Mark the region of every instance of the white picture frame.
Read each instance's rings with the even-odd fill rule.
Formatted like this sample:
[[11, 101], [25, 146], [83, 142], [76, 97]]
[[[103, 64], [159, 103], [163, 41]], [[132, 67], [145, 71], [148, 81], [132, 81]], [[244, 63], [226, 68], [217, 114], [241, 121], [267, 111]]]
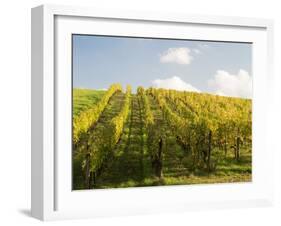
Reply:
[[[42, 220], [49, 220], [93, 217], [182, 211], [200, 209], [246, 207], [271, 205], [273, 201], [273, 179], [269, 176], [273, 166], [273, 149], [269, 147], [266, 139], [267, 133], [266, 126], [268, 100], [272, 99], [273, 69], [273, 24], [271, 20], [247, 18], [172, 14], [164, 14], [149, 12], [114, 11], [77, 7], [48, 5], [44, 5], [32, 9], [32, 187], [31, 214], [35, 217]], [[179, 186], [136, 188], [97, 190], [93, 191], [72, 191], [70, 183], [71, 179], [71, 158], [69, 158], [69, 138], [71, 112], [69, 110], [71, 99], [68, 87], [71, 81], [70, 69], [71, 55], [69, 41], [71, 33], [88, 33], [127, 36], [201, 39], [206, 40], [247, 41], [254, 43], [253, 64], [254, 91], [253, 104], [253, 182], [244, 184], [184, 185]], [[184, 29], [192, 29], [191, 36], [187, 37]]]

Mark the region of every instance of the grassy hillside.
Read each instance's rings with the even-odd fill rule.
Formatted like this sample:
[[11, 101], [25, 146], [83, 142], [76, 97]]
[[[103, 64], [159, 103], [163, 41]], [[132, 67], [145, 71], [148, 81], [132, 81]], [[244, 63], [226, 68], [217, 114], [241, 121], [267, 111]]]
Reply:
[[[122, 133], [117, 143], [111, 148], [106, 147], [108, 129], [111, 128], [112, 119], [120, 112], [125, 100], [125, 94], [119, 90], [113, 94], [98, 120], [74, 146], [73, 171], [73, 189], [86, 189], [85, 176], [88, 171], [91, 182], [91, 188], [104, 188], [185, 184], [235, 182], [244, 182], [251, 181], [252, 169], [251, 131], [248, 131], [251, 126], [251, 101], [243, 99], [222, 97], [205, 94], [187, 93], [172, 91], [157, 91], [151, 90], [151, 92], [146, 91], [144, 95], [147, 99], [152, 113], [154, 126], [152, 134], [146, 122], [146, 109], [143, 100], [139, 94], [131, 94], [129, 113], [123, 127]], [[74, 115], [78, 115], [82, 111], [93, 106], [104, 96], [105, 91], [85, 90], [74, 89]], [[170, 109], [173, 115], [189, 125], [180, 130], [171, 122], [164, 107]], [[161, 167], [161, 176], [155, 174], [155, 166], [152, 154], [153, 148], [157, 151], [161, 149], [161, 156], [157, 160]], [[91, 158], [95, 158], [98, 154], [103, 156], [98, 168], [94, 168]], [[207, 127], [213, 130], [211, 144], [208, 140]], [[205, 156], [208, 149], [213, 151], [209, 154], [209, 158]], [[237, 158], [237, 144], [238, 140], [239, 155]], [[193, 137], [185, 138], [186, 133]], [[191, 139], [190, 143], [183, 143]], [[228, 140], [224, 139], [228, 135]]]
[[79, 115], [80, 112], [86, 110], [98, 102], [102, 97], [105, 93], [107, 91], [99, 90], [81, 89], [75, 89], [77, 88], [73, 89], [73, 115], [75, 116]]

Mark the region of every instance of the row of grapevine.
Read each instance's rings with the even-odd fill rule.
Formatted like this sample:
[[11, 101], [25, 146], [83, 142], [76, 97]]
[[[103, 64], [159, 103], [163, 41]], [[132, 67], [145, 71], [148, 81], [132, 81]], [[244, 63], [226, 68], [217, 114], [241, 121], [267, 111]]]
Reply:
[[230, 147], [234, 149], [235, 157], [239, 161], [239, 150], [244, 139], [251, 140], [251, 102], [248, 100], [244, 100], [233, 98], [226, 98], [205, 94], [197, 94], [189, 92], [180, 92], [171, 90], [153, 89], [148, 89], [149, 93], [156, 99], [161, 109], [166, 120], [173, 131], [179, 144], [189, 153], [191, 153], [193, 157], [193, 168], [200, 167], [207, 167], [209, 171], [215, 167], [215, 163], [211, 161], [212, 150], [217, 147], [225, 150]]
[[93, 124], [96, 123], [107, 104], [113, 94], [119, 91], [122, 91], [122, 88], [120, 84], [113, 84], [108, 90], [99, 102], [93, 107], [85, 111], [84, 111], [78, 116], [73, 118], [73, 141], [75, 145], [78, 142], [81, 135], [82, 134], [86, 133]]
[[143, 108], [144, 113], [144, 117], [145, 127], [147, 128], [151, 127], [154, 123], [154, 118], [151, 109], [149, 101], [147, 96], [143, 87], [138, 87], [137, 92], [138, 95], [141, 100]]
[[185, 147], [186, 151], [190, 151], [191, 150], [187, 150], [190, 145], [190, 139], [192, 134], [191, 134], [193, 126], [199, 118], [194, 114], [191, 113], [187, 116], [189, 116], [188, 121], [187, 119], [182, 117], [178, 114], [169, 106], [168, 105], [166, 101], [164, 92], [167, 92], [163, 90], [150, 89], [150, 93], [156, 100], [158, 104], [162, 110], [164, 118], [175, 135], [182, 145], [183, 146]]
[[[214, 136], [213, 143], [221, 149], [224, 149], [225, 154], [230, 147], [234, 150], [235, 158], [239, 161], [240, 147], [243, 142], [246, 145], [251, 143], [251, 127], [252, 123], [251, 102], [250, 100], [242, 100], [237, 98], [221, 97], [205, 94], [196, 95], [189, 93], [185, 93], [183, 96], [187, 102], [192, 104], [200, 113], [200, 115], [204, 115], [216, 123], [215, 132]], [[210, 114], [206, 115], [206, 113], [207, 112]]]
[[112, 149], [114, 146], [119, 140], [121, 136], [123, 129], [125, 123], [127, 119], [129, 111], [131, 96], [131, 86], [127, 86], [127, 88], [125, 98], [125, 102], [123, 107], [121, 111], [117, 116], [112, 119], [110, 124], [109, 129], [112, 134], [111, 136], [110, 134], [110, 139], [111, 141], [109, 145]]
[[[224, 152], [226, 157], [227, 150], [232, 150], [235, 155], [235, 159], [239, 161], [241, 146], [247, 144], [251, 144], [251, 127], [252, 121], [251, 101], [205, 94], [201, 94], [189, 92], [182, 92], [171, 90], [138, 87], [137, 91], [138, 105], [140, 110], [141, 120], [141, 128], [142, 140], [139, 145], [147, 147], [142, 149], [151, 159], [152, 168], [154, 175], [160, 178], [162, 177], [162, 163], [164, 163], [163, 170], [164, 174], [168, 165], [164, 162], [171, 157], [166, 154], [171, 150], [170, 155], [174, 155], [173, 151], [177, 150], [184, 159], [184, 163], [179, 163], [184, 165], [185, 170], [196, 173], [201, 172], [206, 170], [210, 172], [216, 169], [217, 161], [221, 160], [225, 161]], [[80, 156], [83, 175], [86, 175], [85, 180], [85, 187], [90, 188], [92, 187], [91, 181], [95, 183], [95, 179], [103, 169], [111, 151], [115, 150], [121, 138], [124, 127], [130, 111], [132, 96], [130, 86], [127, 86], [126, 94], [119, 92], [123, 90], [120, 85], [112, 85], [100, 102], [94, 107], [80, 114], [81, 119], [75, 118], [73, 123], [74, 131], [74, 141], [79, 143], [75, 149]], [[110, 102], [109, 107], [105, 109], [111, 96], [116, 94]], [[82, 137], [81, 134], [87, 134]], [[102, 118], [100, 116], [103, 111]], [[250, 146], [247, 150], [251, 150]]]
[[146, 133], [146, 137], [145, 141], [147, 146], [148, 153], [150, 157], [152, 169], [154, 170], [156, 176], [161, 177], [162, 175], [162, 161], [161, 154], [159, 151], [158, 142], [161, 135], [161, 131], [159, 128], [159, 124], [156, 124], [151, 108], [149, 100], [143, 87], [138, 87], [137, 91], [137, 95], [141, 104], [143, 110], [144, 120], [145, 129]]
[[89, 137], [88, 142], [88, 146], [86, 150], [86, 161], [83, 167], [86, 172], [86, 181], [87, 187], [91, 187], [91, 179], [93, 176], [93, 181], [95, 184], [95, 179], [101, 168], [104, 161], [107, 157], [110, 151], [112, 151], [114, 147], [118, 142], [121, 136], [123, 130], [124, 124], [127, 118], [129, 112], [131, 92], [131, 87], [127, 85], [127, 91], [126, 91], [124, 103], [118, 115], [111, 119], [110, 123], [109, 123], [108, 127], [104, 128], [101, 133], [95, 136]]

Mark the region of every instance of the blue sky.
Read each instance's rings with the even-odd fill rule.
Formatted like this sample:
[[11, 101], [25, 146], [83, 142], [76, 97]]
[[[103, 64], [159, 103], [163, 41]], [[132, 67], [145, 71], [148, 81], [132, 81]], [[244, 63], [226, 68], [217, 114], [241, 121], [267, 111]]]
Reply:
[[140, 85], [146, 87], [158, 87], [190, 91], [205, 92], [227, 96], [233, 96], [251, 98], [252, 88], [252, 82], [251, 57], [252, 45], [247, 43], [235, 43], [181, 40], [153, 39], [135, 38], [78, 35], [73, 35], [73, 86], [77, 88], [102, 89], [106, 89], [113, 83], [121, 83], [124, 87], [128, 84], [132, 85], [134, 91]]

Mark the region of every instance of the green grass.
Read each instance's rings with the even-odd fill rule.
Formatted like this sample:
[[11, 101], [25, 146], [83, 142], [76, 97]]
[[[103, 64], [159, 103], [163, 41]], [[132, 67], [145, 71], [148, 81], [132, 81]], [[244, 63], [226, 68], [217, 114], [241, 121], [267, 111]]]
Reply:
[[[146, 142], [146, 135], [144, 125], [142, 108], [139, 104], [137, 96], [133, 94], [131, 100], [131, 105], [129, 115], [124, 127], [121, 139], [114, 149], [110, 151], [104, 163], [100, 174], [97, 178], [95, 188], [112, 188], [135, 187], [146, 186], [169, 185], [201, 184], [214, 183], [249, 182], [252, 180], [252, 154], [250, 145], [242, 146], [240, 160], [236, 161], [230, 147], [225, 157], [224, 151], [214, 148], [212, 158], [217, 161], [216, 169], [210, 173], [203, 169], [199, 170], [191, 170], [190, 165], [191, 159], [177, 143], [174, 135], [167, 124], [163, 119], [161, 110], [153, 98], [149, 99], [152, 109], [153, 115], [159, 130], [165, 131], [166, 137], [163, 150], [163, 178], [160, 179], [154, 176]], [[111, 119], [118, 114], [124, 102], [124, 94], [120, 92], [112, 97], [94, 128], [89, 133], [89, 139], [93, 139], [103, 133]], [[99, 100], [104, 93], [103, 91], [79, 90], [74, 90], [74, 109], [76, 109], [76, 114], [90, 106], [90, 102], [95, 103]], [[80, 156], [76, 156], [73, 161], [74, 189], [83, 189], [83, 173], [81, 169], [81, 164], [83, 160]]]
[[98, 90], [82, 89], [75, 89], [77, 88], [73, 89], [73, 116], [76, 116], [80, 114], [80, 112], [86, 110], [91, 107], [99, 101], [105, 93], [107, 91], [102, 90]]

